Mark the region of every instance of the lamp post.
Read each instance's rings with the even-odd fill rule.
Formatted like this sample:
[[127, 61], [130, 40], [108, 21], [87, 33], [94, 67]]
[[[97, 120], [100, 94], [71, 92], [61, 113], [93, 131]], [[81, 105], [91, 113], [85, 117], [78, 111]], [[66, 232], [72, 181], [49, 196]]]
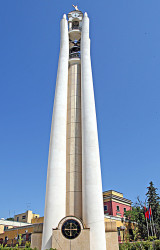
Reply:
[[[123, 223], [123, 225], [123, 226], [120, 227], [120, 228], [123, 232], [123, 243], [124, 241], [124, 232], [126, 227], [124, 225]], [[125, 219], [124, 218], [123, 216], [121, 219], [121, 222], [124, 223]]]
[[26, 236], [26, 241], [28, 241], [28, 230], [25, 230]]
[[9, 240], [8, 236], [6, 236], [5, 239], [5, 245], [6, 245], [8, 240]]

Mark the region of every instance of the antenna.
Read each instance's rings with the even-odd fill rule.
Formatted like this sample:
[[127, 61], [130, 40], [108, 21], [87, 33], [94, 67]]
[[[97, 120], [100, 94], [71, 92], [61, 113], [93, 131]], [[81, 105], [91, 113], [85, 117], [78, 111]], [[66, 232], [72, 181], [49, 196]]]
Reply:
[[27, 210], [30, 210], [31, 206], [31, 203], [29, 202], [26, 203]]

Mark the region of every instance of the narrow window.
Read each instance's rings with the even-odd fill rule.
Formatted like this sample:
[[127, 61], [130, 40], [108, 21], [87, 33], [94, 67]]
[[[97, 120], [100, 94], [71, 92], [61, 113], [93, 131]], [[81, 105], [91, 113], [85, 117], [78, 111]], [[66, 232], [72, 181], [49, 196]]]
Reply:
[[126, 208], [124, 208], [124, 212], [126, 212]]
[[104, 211], [107, 211], [108, 209], [106, 204], [104, 207]]
[[119, 206], [117, 206], [117, 211], [120, 211]]
[[118, 236], [120, 236], [120, 227], [117, 227]]
[[78, 21], [74, 21], [72, 24], [72, 29], [79, 29], [79, 22]]

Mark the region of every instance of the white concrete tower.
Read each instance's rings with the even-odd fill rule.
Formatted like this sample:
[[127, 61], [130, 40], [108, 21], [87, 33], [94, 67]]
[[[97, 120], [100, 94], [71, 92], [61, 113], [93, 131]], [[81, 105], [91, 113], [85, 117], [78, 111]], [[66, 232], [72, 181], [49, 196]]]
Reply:
[[68, 22], [65, 15], [61, 21], [61, 42], [55, 95], [50, 140], [46, 191], [45, 209], [42, 242], [42, 250], [53, 248], [67, 250], [106, 250], [102, 188], [98, 138], [96, 116], [92, 75], [90, 55], [89, 20], [87, 15], [78, 10], [76, 5], [75, 10], [68, 13]]
[[86, 226], [90, 228], [90, 247], [92, 250], [95, 249], [101, 250], [106, 249], [105, 231], [104, 222], [104, 214], [102, 192], [101, 170], [100, 166], [99, 145], [98, 140], [97, 125], [96, 116], [94, 95], [91, 64], [90, 53], [89, 23], [89, 19], [86, 12], [84, 15], [82, 26], [81, 49], [81, 84], [82, 88], [81, 92], [82, 100], [81, 99], [82, 105], [82, 181], [83, 185], [82, 187], [83, 221]]
[[56, 86], [56, 90], [55, 94], [53, 112], [51, 129], [50, 140], [49, 152], [48, 163], [47, 180], [46, 189], [45, 208], [43, 230], [42, 245], [42, 249], [47, 249], [51, 248], [52, 243], [52, 229], [57, 227], [59, 222], [66, 214], [66, 134], [67, 112], [67, 102], [68, 68], [69, 50], [68, 27], [68, 23], [66, 19], [66, 14], [61, 21], [61, 34], [60, 51], [58, 68]]

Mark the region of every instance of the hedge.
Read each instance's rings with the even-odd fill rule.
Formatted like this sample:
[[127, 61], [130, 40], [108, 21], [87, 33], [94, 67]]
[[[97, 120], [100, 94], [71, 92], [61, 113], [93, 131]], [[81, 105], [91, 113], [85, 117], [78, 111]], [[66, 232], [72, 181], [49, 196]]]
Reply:
[[[15, 247], [8, 247], [6, 244], [5, 246], [1, 245], [0, 246], [0, 250], [21, 250], [19, 249], [24, 250], [39, 250], [36, 248], [33, 249], [29, 247], [19, 247], [18, 245]], [[48, 250], [58, 250], [56, 249], [51, 248], [49, 249], [45, 249]]]
[[160, 250], [160, 240], [156, 240], [154, 241], [146, 241], [136, 242], [120, 243], [119, 246], [119, 250], [139, 250], [137, 249], [146, 250]]

